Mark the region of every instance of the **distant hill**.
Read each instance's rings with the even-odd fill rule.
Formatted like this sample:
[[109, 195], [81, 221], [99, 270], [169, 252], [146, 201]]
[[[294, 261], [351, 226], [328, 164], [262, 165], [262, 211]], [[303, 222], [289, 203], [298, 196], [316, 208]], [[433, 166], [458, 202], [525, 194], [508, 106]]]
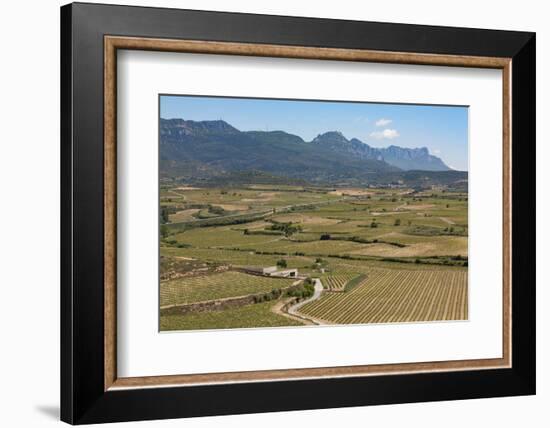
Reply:
[[427, 147], [409, 149], [393, 145], [386, 148], [374, 148], [356, 138], [348, 140], [341, 133], [336, 131], [332, 131], [317, 136], [312, 142], [320, 146], [327, 147], [334, 151], [351, 153], [356, 157], [363, 159], [374, 159], [382, 161], [406, 171], [411, 170], [438, 171], [447, 171], [451, 169], [439, 158], [429, 154]]
[[[177, 177], [190, 181], [220, 181], [224, 176], [240, 181], [250, 179], [285, 181], [306, 181], [310, 183], [333, 183], [362, 184], [401, 180], [405, 172], [409, 170], [439, 172], [451, 171], [440, 158], [430, 155], [427, 148], [410, 149], [393, 146], [381, 149], [372, 147], [356, 139], [348, 140], [339, 132], [329, 132], [320, 135], [308, 143], [298, 136], [281, 131], [264, 132], [260, 131], [241, 132], [223, 120], [209, 121], [194, 121], [179, 119], [160, 119], [160, 157], [161, 177]], [[467, 178], [467, 173], [459, 173], [460, 179]], [[436, 174], [429, 181], [439, 182]]]

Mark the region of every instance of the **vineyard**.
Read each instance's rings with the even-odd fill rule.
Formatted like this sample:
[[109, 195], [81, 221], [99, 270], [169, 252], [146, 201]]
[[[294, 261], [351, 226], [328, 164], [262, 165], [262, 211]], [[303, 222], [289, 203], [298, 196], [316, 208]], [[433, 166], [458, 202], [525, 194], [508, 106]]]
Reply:
[[[201, 306], [201, 311], [161, 311], [161, 330], [309, 325], [314, 324], [380, 323], [467, 319], [468, 225], [468, 201], [466, 192], [432, 190], [420, 191], [403, 188], [345, 188], [275, 184], [267, 186], [252, 184], [230, 187], [202, 187], [184, 186], [177, 184], [162, 184], [160, 202], [162, 211], [160, 245], [161, 263], [160, 308], [215, 301], [217, 306]], [[297, 317], [288, 316], [289, 305], [301, 303], [287, 301], [284, 295], [275, 293], [269, 301], [255, 298], [292, 285], [297, 279], [319, 278], [324, 289], [316, 298], [295, 309]], [[299, 277], [294, 280], [247, 274], [243, 268], [296, 269]], [[243, 297], [239, 307], [221, 300]]]
[[343, 293], [326, 293], [323, 297], [300, 308], [300, 313], [329, 324], [348, 324], [404, 322], [443, 320], [467, 320], [467, 271], [406, 271], [374, 269], [369, 272], [364, 280], [350, 291]]
[[160, 327], [162, 331], [181, 330], [215, 329], [224, 328], [251, 328], [259, 326], [268, 327], [298, 326], [303, 325], [302, 323], [277, 314], [272, 311], [273, 302], [267, 302], [219, 311], [192, 313], [184, 316], [178, 315], [162, 315], [160, 321]]
[[289, 287], [295, 280], [254, 276], [238, 272], [229, 271], [229, 272], [183, 278], [167, 281], [162, 281], [160, 287], [160, 306], [177, 305], [220, 299], [231, 297], [244, 296], [249, 294], [270, 292], [273, 289]]
[[358, 275], [353, 273], [346, 273], [348, 274], [329, 275], [322, 279], [324, 287], [325, 285], [328, 290], [335, 292], [343, 292], [346, 288], [347, 284], [353, 280], [353, 279], [358, 278]]

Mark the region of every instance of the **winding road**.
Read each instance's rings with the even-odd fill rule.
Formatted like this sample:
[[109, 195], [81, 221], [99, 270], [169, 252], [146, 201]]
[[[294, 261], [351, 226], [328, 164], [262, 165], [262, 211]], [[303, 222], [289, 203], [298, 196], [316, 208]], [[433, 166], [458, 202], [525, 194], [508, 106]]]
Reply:
[[323, 285], [320, 279], [313, 279], [314, 283], [314, 294], [309, 298], [289, 307], [287, 311], [290, 315], [310, 321], [315, 324], [320, 324], [318, 320], [307, 317], [302, 314], [298, 314], [297, 312], [300, 308], [306, 304], [316, 300], [320, 298], [322, 293], [324, 289]]

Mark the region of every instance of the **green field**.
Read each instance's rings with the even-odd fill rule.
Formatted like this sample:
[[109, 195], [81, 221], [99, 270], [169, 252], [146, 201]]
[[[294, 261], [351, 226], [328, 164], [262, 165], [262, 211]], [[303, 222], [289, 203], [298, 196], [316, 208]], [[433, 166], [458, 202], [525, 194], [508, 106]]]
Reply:
[[[195, 303], [263, 293], [287, 287], [297, 280], [247, 274], [237, 270], [247, 267], [266, 268], [279, 264], [279, 269], [298, 269], [299, 280], [320, 278], [325, 289], [321, 298], [302, 307], [300, 313], [324, 323], [368, 323], [455, 319], [467, 319], [468, 213], [468, 195], [451, 189], [418, 190], [401, 187], [367, 188], [335, 188], [316, 186], [265, 185], [244, 185], [240, 187], [204, 187], [164, 184], [161, 188], [161, 270], [160, 307]], [[278, 298], [260, 303], [217, 311], [161, 316], [161, 329], [230, 328], [255, 326], [300, 325], [300, 320], [282, 315]]]
[[161, 331], [180, 330], [215, 329], [234, 328], [272, 327], [293, 326], [298, 326], [303, 325], [302, 323], [272, 312], [271, 308], [273, 304], [271, 302], [243, 306], [238, 308], [221, 311], [216, 311], [195, 313], [184, 315], [167, 315], [161, 316], [160, 327]]
[[177, 279], [166, 281], [161, 281], [160, 290], [160, 302], [161, 308], [167, 306], [186, 304], [232, 297], [245, 296], [250, 294], [265, 293], [275, 289], [288, 287], [295, 281], [291, 279], [273, 278], [261, 277], [238, 272], [231, 272], [218, 273], [207, 275], [202, 275]]

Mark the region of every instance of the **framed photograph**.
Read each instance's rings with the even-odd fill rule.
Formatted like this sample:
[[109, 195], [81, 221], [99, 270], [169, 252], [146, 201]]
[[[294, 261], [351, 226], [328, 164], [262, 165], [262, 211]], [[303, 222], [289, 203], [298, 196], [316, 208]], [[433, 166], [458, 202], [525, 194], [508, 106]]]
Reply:
[[61, 7], [62, 249], [61, 318], [62, 420], [75, 424], [535, 394], [535, 37], [534, 33], [87, 4], [76, 4]]

